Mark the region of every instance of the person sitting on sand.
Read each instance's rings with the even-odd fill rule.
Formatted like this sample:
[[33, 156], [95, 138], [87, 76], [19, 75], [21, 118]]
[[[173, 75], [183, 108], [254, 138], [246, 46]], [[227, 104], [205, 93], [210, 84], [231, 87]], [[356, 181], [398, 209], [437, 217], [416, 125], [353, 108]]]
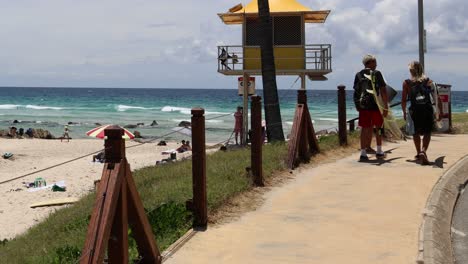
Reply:
[[8, 136], [11, 136], [9, 137], [15, 138], [17, 133], [17, 128], [13, 126], [14, 127], [10, 127], [10, 130]]
[[190, 141], [187, 140], [185, 143], [185, 147], [186, 151], [191, 151], [192, 149], [190, 145]]
[[32, 128], [28, 128], [25, 133], [27, 136], [32, 137], [33, 137], [33, 129]]
[[176, 150], [178, 153], [182, 153], [187, 151], [191, 151], [192, 150], [190, 145], [190, 141], [188, 141], [182, 140], [181, 143], [182, 145], [177, 148]]
[[186, 147], [185, 144], [186, 146], [185, 140], [182, 140], [181, 142], [181, 146], [180, 146], [175, 150], [179, 153], [182, 153], [186, 151]]
[[99, 161], [97, 162], [103, 163], [105, 160], [105, 152], [103, 151], [99, 152], [98, 154], [94, 155], [93, 156], [93, 162]]

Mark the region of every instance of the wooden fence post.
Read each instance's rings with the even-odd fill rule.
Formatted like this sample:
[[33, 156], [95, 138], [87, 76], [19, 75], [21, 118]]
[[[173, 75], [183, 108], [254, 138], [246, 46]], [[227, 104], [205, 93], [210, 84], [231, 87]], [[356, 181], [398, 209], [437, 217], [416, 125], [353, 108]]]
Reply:
[[205, 124], [204, 109], [200, 108], [194, 108], [191, 110], [192, 118], [191, 116], [192, 132], [192, 168], [193, 190], [193, 203], [194, 223], [195, 227], [206, 228], [208, 219], [207, 214], [207, 203], [206, 180], [206, 157], [205, 134]]
[[297, 104], [302, 104], [307, 105], [307, 99], [306, 90], [298, 90], [297, 93]]
[[346, 93], [345, 88], [347, 88], [343, 85], [339, 85], [341, 86], [338, 86], [338, 123], [339, 137], [339, 141], [341, 146], [346, 145], [348, 144], [347, 139], [346, 115]]
[[353, 120], [349, 121], [349, 131], [351, 131], [351, 132], [355, 131], [355, 122], [356, 121]]
[[263, 176], [262, 161], [262, 144], [263, 146], [262, 137], [261, 114], [261, 96], [252, 96], [251, 109], [251, 126], [252, 130], [251, 147], [251, 166], [254, 179], [254, 184], [257, 186], [264, 186]]
[[132, 229], [139, 253], [141, 263], [161, 263], [161, 256], [152, 232], [152, 228], [146, 216], [142, 202], [135, 185], [129, 165], [125, 157], [125, 143], [122, 137], [124, 133], [123, 129], [117, 126], [113, 126], [106, 129], [104, 133], [107, 138], [105, 142], [105, 163], [92, 214], [90, 220], [84, 246], [80, 260], [81, 264], [91, 264], [103, 263], [107, 247], [108, 263], [129, 263], [128, 244], [128, 226]]

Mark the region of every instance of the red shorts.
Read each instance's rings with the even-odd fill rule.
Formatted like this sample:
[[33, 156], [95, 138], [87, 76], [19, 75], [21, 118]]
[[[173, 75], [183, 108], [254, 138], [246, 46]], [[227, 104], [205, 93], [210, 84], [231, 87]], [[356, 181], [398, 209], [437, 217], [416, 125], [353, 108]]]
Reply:
[[359, 113], [359, 120], [358, 125], [362, 128], [374, 128], [372, 127], [381, 128], [383, 125], [383, 119], [382, 115], [379, 110], [360, 110]]

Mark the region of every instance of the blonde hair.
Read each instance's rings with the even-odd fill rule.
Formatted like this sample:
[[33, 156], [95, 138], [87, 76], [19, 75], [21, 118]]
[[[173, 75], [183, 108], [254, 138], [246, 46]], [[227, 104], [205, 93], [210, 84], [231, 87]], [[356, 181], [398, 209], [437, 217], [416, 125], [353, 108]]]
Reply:
[[422, 81], [426, 79], [427, 78], [425, 74], [424, 75], [424, 70], [422, 65], [420, 62], [416, 61], [412, 61], [409, 65], [409, 70], [411, 75], [411, 79], [414, 81]]
[[376, 57], [374, 55], [368, 54], [364, 56], [362, 60], [363, 65], [366, 66], [367, 66], [368, 63], [372, 61], [376, 61]]

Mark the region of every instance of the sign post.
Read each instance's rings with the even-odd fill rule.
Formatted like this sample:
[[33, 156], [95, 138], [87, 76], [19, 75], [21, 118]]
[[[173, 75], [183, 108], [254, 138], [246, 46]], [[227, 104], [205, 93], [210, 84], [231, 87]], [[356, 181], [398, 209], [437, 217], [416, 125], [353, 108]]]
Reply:
[[441, 127], [438, 131], [445, 132], [450, 132], [452, 128], [451, 119], [452, 119], [451, 114], [451, 85], [441, 84], [437, 84], [438, 89], [439, 93], [439, 97], [442, 104], [442, 112], [440, 113], [441, 117]]
[[[241, 145], [247, 145], [248, 125], [248, 99], [249, 95], [253, 95], [255, 92], [255, 79], [254, 77], [250, 77], [248, 74], [244, 72], [243, 77], [239, 77], [238, 80], [238, 93], [243, 96], [243, 126], [241, 140]], [[249, 80], [245, 86], [245, 80]]]

